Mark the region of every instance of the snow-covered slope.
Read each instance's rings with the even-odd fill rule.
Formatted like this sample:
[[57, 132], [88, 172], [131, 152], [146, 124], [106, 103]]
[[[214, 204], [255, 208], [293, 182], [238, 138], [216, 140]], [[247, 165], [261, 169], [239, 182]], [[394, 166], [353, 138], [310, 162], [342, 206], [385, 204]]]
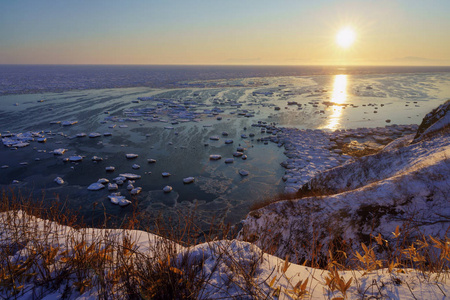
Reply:
[[[395, 270], [380, 269], [375, 271], [341, 271], [336, 273], [340, 280], [350, 285], [344, 294], [329, 284], [334, 275], [328, 271], [292, 264], [280, 258], [264, 253], [253, 244], [236, 240], [222, 240], [197, 245], [192, 247], [184, 247], [174, 244], [176, 251], [171, 259], [175, 261], [187, 261], [190, 268], [198, 270], [195, 277], [200, 278], [196, 299], [327, 299], [346, 296], [347, 299], [385, 298], [392, 299], [442, 299], [450, 293], [450, 285], [445, 277], [424, 277], [420, 271], [405, 268], [400, 273]], [[0, 249], [11, 251], [9, 258], [10, 266], [5, 265], [6, 261], [2, 260], [3, 266], [1, 270], [18, 266], [32, 256], [34, 260], [45, 259], [35, 254], [41, 246], [47, 247], [51, 245], [56, 252], [55, 264], [50, 267], [51, 272], [73, 272], [73, 278], [69, 276], [62, 281], [50, 280], [44, 285], [40, 273], [35, 274], [31, 280], [20, 280], [21, 275], [16, 274], [16, 283], [21, 286], [20, 291], [13, 296], [6, 288], [7, 284], [0, 286], [0, 297], [19, 299], [44, 299], [48, 300], [63, 299], [84, 300], [93, 299], [130, 299], [122, 282], [103, 282], [104, 286], [94, 284], [80, 292], [76, 285], [76, 270], [67, 269], [62, 258], [67, 251], [74, 251], [81, 239], [87, 252], [92, 243], [101, 242], [105, 247], [112, 242], [120, 241], [127, 237], [135, 255], [162, 262], [161, 254], [156, 252], [162, 248], [157, 243], [167, 243], [162, 238], [146, 232], [130, 230], [76, 229], [40, 219], [19, 212], [11, 218], [13, 212], [0, 213], [0, 233]], [[94, 281], [102, 276], [92, 271], [82, 270], [87, 276], [81, 278]], [[22, 226], [16, 227], [4, 226], [13, 220]], [[189, 277], [183, 278], [183, 272], [175, 268], [181, 275], [180, 280], [195, 279]], [[104, 271], [110, 273], [116, 271], [112, 265]], [[6, 246], [12, 242], [17, 242], [13, 248]], [[46, 256], [51, 252], [37, 252]], [[40, 239], [42, 243], [36, 244]]]
[[300, 260], [311, 259], [310, 247], [312, 243], [319, 242], [325, 246], [320, 249], [324, 257], [327, 253], [327, 245], [334, 241], [352, 241], [352, 245], [357, 245], [380, 233], [384, 239], [390, 240], [397, 226], [401, 226], [401, 232], [420, 232], [438, 237], [445, 237], [448, 233], [450, 221], [450, 150], [449, 125], [450, 121], [449, 101], [427, 116], [424, 120], [428, 126], [421, 126], [422, 133], [415, 137], [411, 135], [392, 142], [380, 153], [362, 158], [355, 161], [319, 174], [302, 188], [319, 194], [324, 192], [330, 196], [313, 197], [273, 203], [261, 209], [251, 212], [243, 222], [243, 228], [240, 233], [240, 239], [251, 241], [264, 249], [276, 249], [273, 253], [282, 258], [288, 254]]

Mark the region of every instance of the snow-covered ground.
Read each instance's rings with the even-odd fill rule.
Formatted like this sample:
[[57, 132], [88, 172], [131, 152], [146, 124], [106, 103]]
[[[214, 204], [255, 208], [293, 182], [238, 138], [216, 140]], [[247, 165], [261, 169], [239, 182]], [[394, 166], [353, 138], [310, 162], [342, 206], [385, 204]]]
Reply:
[[[103, 277], [93, 271], [83, 270], [86, 275], [81, 279], [88, 279], [92, 286], [81, 291], [76, 287], [78, 283], [76, 270], [64, 269], [65, 257], [69, 257], [71, 252], [80, 250], [80, 244], [87, 253], [92, 244], [101, 245], [97, 252], [114, 242], [121, 242], [126, 238], [133, 251], [134, 257], [144, 257], [149, 260], [163, 260], [165, 255], [157, 252], [170, 245], [175, 249], [172, 257], [174, 266], [184, 260], [197, 269], [198, 278], [206, 279], [199, 287], [196, 296], [200, 299], [297, 299], [302, 297], [308, 299], [328, 299], [345, 296], [349, 299], [385, 298], [390, 299], [444, 299], [450, 292], [450, 285], [447, 274], [424, 274], [418, 270], [408, 269], [391, 269], [341, 271], [337, 273], [293, 264], [274, 256], [264, 253], [256, 246], [250, 243], [236, 240], [224, 240], [211, 242], [189, 247], [184, 247], [147, 232], [132, 230], [76, 229], [29, 216], [20, 211], [15, 214], [14, 221], [21, 225], [13, 228], [6, 225], [11, 223], [12, 212], [0, 214], [0, 245], [3, 250], [15, 243], [15, 249], [8, 258], [12, 265], [26, 265], [27, 258], [32, 256], [34, 260], [44, 259], [34, 254], [43, 246], [56, 248], [54, 263], [48, 267], [52, 274], [65, 270], [73, 274], [57, 284], [53, 280], [43, 285], [41, 273], [35, 273], [31, 280], [19, 281], [20, 275], [15, 278], [17, 286], [22, 285], [14, 299], [98, 299], [104, 293], [95, 282]], [[109, 286], [106, 298], [127, 299], [126, 288], [120, 281]], [[8, 298], [12, 295], [5, 280], [0, 292], [0, 296]], [[343, 291], [333, 287], [333, 282], [348, 284], [348, 288]], [[2, 271], [6, 269], [4, 259]], [[114, 266], [107, 272], [114, 272]]]
[[320, 253], [326, 257], [328, 251], [327, 245], [335, 241], [352, 241], [353, 250], [360, 250], [359, 243], [370, 241], [370, 237], [380, 234], [383, 239], [393, 241], [393, 233], [398, 225], [402, 234], [413, 232], [444, 238], [448, 235], [450, 212], [449, 198], [450, 192], [450, 141], [449, 137], [450, 109], [450, 100], [425, 117], [423, 124], [429, 123], [417, 136], [409, 135], [394, 141], [377, 154], [366, 156], [336, 168], [321, 173], [304, 186], [303, 190], [318, 194], [318, 196], [273, 203], [256, 211], [251, 212], [243, 222], [244, 226], [240, 234], [240, 239], [253, 241], [257, 245], [265, 249], [275, 247], [275, 255], [282, 257], [286, 255], [295, 256], [297, 260], [311, 259], [311, 255], [305, 245], [311, 245], [312, 241], [319, 241], [323, 246]]

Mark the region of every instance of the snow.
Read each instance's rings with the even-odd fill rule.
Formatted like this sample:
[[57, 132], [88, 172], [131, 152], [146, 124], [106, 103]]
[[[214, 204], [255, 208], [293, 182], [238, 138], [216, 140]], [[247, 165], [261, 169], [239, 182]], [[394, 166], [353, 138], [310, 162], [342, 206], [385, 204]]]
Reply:
[[[326, 245], [334, 239], [352, 240], [353, 250], [360, 250], [358, 245], [367, 237], [380, 234], [384, 239], [392, 241], [392, 233], [397, 226], [403, 226], [402, 231], [406, 232], [410, 230], [435, 237], [444, 238], [447, 234], [450, 211], [448, 195], [450, 195], [450, 178], [449, 174], [450, 164], [450, 145], [448, 119], [449, 112], [430, 126], [441, 126], [434, 134], [426, 133], [426, 137], [413, 139], [413, 135], [406, 136], [389, 144], [379, 153], [367, 156], [326, 171], [319, 174], [305, 184], [301, 189], [305, 192], [312, 192], [324, 196], [309, 197], [293, 200], [276, 202], [258, 210], [251, 212], [243, 222], [243, 228], [240, 233], [239, 239], [253, 238], [257, 246], [266, 247], [275, 242], [277, 246], [276, 256], [295, 255], [300, 259], [310, 259], [309, 254], [297, 245], [308, 245], [314, 236], [319, 236], [321, 244]], [[321, 250], [323, 255], [328, 254], [325, 246]]]
[[[71, 250], [74, 244], [82, 240], [86, 242], [86, 248], [103, 237], [122, 242], [126, 237], [133, 245], [133, 251], [149, 258], [158, 258], [159, 245], [172, 245], [178, 255], [174, 259], [179, 262], [187, 261], [191, 264], [200, 264], [198, 275], [207, 279], [201, 286], [198, 299], [265, 299], [296, 299], [291, 292], [298, 283], [308, 281], [305, 286], [306, 298], [313, 299], [329, 299], [343, 296], [341, 292], [329, 288], [326, 284], [326, 278], [330, 276], [329, 271], [307, 267], [291, 263], [286, 263], [283, 259], [264, 253], [253, 244], [236, 240], [220, 240], [187, 247], [183, 247], [151, 233], [134, 230], [82, 228], [76, 229], [27, 215], [21, 211], [17, 211], [15, 220], [28, 225], [12, 228], [7, 226], [8, 212], [0, 213], [1, 245], [6, 245], [10, 239], [21, 238], [25, 247], [16, 249], [11, 258], [18, 257], [25, 260], [36, 245], [26, 238], [31, 227], [36, 238], [41, 238], [54, 247], [58, 247], [59, 254]], [[352, 278], [350, 286], [346, 293], [347, 299], [377, 298], [398, 299], [444, 299], [450, 292], [450, 284], [446, 276], [425, 276], [419, 271], [411, 269], [394, 270], [381, 269], [372, 271], [339, 271], [338, 274], [346, 283]], [[94, 287], [80, 294], [74, 287], [71, 292], [70, 299], [78, 300], [85, 299], [96, 299], [101, 296], [100, 291]], [[47, 300], [60, 299], [65, 292], [66, 283], [64, 281], [59, 288], [51, 290], [51, 286], [39, 289]], [[23, 292], [16, 295], [17, 299], [29, 299], [36, 290], [33, 289], [35, 282], [24, 283]], [[121, 288], [109, 291], [111, 297], [121, 298], [126, 297]], [[122, 196], [110, 195], [111, 201], [121, 198]], [[279, 291], [279, 297], [273, 296]], [[0, 295], [5, 296], [3, 291]]]

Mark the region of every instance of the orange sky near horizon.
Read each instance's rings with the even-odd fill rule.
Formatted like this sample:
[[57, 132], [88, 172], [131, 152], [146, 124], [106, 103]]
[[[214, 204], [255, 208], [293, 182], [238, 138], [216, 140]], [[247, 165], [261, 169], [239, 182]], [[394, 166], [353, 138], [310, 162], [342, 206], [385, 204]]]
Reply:
[[[1, 2], [0, 10], [0, 64], [197, 64], [226, 65], [450, 65], [450, 19], [446, 16], [450, 8], [450, 1], [434, 0], [427, 2], [416, 0], [374, 1], [370, 0], [346, 1], [319, 0], [312, 3], [300, 1], [228, 1], [224, 3], [199, 1], [131, 1], [126, 4], [107, 1], [79, 1], [61, 3], [25, 0]], [[342, 27], [352, 27], [357, 35], [354, 43], [345, 50], [336, 43], [336, 35]]]

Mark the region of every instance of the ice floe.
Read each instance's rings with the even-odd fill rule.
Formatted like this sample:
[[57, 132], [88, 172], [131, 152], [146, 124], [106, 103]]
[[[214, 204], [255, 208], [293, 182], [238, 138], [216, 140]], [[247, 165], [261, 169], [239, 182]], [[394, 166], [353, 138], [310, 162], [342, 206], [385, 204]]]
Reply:
[[127, 200], [125, 197], [120, 195], [120, 192], [116, 192], [118, 193], [113, 193], [109, 195], [108, 196], [109, 200], [110, 198], [111, 203], [118, 205], [122, 207], [126, 206], [132, 203], [130, 202], [132, 201]]
[[118, 185], [115, 183], [108, 183], [108, 186], [107, 187], [109, 191], [118, 190]]
[[171, 192], [173, 189], [171, 186], [165, 186], [163, 189], [164, 192], [167, 193]]
[[63, 179], [61, 177], [57, 177], [54, 179], [54, 183], [55, 182], [59, 185], [63, 185], [65, 183]]
[[53, 154], [56, 155], [62, 155], [68, 150], [63, 148], [59, 148], [54, 150], [53, 149]]
[[115, 167], [113, 166], [107, 166], [109, 167], [105, 167], [105, 171], [110, 172], [114, 172], [115, 171]]
[[105, 178], [99, 178], [97, 182], [102, 184], [106, 184], [110, 182], [109, 179]]
[[124, 174], [120, 174], [118, 175], [126, 179], [133, 180], [140, 179], [141, 177], [141, 175], [130, 173], [122, 173]]
[[130, 194], [133, 195], [137, 195], [141, 193], [142, 191], [142, 187], [136, 187], [132, 189], [131, 188]]
[[77, 155], [73, 155], [75, 156], [71, 156], [67, 159], [71, 162], [79, 162], [83, 160], [83, 156]]
[[188, 177], [183, 179], [183, 183], [187, 184], [192, 183], [196, 180], [195, 179], [194, 177]]
[[233, 163], [234, 161], [234, 159], [232, 158], [227, 158], [226, 160], [225, 158], [225, 163], [230, 164], [228, 163]]
[[96, 138], [101, 136], [101, 134], [96, 132], [91, 133], [89, 134], [89, 138]]
[[63, 121], [59, 123], [63, 126], [69, 126], [74, 125], [78, 123], [78, 121]]
[[91, 183], [93, 184], [89, 185], [88, 190], [95, 191], [105, 188], [105, 187], [106, 186], [101, 183], [97, 182], [95, 183]]
[[239, 174], [242, 176], [248, 176], [249, 175], [249, 171], [245, 170], [243, 170], [243, 169], [239, 171]]

